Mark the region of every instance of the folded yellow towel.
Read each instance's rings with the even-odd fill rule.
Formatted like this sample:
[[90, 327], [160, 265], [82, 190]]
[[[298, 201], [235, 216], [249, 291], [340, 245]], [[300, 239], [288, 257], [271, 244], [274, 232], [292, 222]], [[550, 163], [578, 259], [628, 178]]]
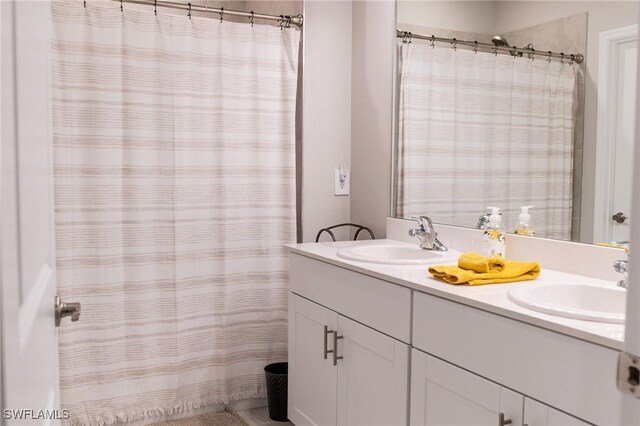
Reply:
[[466, 253], [461, 256], [458, 262], [458, 266], [434, 266], [429, 268], [429, 272], [436, 278], [451, 284], [460, 284], [477, 285], [523, 281], [536, 279], [539, 275], [540, 271], [540, 267], [538, 263], [532, 262], [522, 262], [514, 261], [498, 258], [487, 258], [474, 253]]
[[504, 270], [505, 262], [503, 258], [498, 256], [492, 257], [488, 257], [482, 256], [476, 253], [464, 253], [458, 260], [458, 267], [464, 269], [473, 271], [479, 273], [495, 272]]

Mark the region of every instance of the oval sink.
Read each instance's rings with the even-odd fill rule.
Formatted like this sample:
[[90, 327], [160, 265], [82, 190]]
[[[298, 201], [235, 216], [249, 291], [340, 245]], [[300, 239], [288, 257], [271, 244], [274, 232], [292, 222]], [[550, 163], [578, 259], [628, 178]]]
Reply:
[[525, 308], [553, 315], [571, 318], [610, 323], [624, 323], [625, 319], [626, 299], [626, 293], [625, 289], [604, 287], [584, 284], [543, 284], [524, 287], [515, 287], [509, 290], [508, 296], [511, 301]]
[[338, 256], [345, 259], [371, 263], [398, 265], [424, 265], [456, 260], [456, 253], [425, 250], [417, 246], [413, 247], [409, 246], [376, 244], [377, 245], [364, 245], [344, 248], [336, 252]]

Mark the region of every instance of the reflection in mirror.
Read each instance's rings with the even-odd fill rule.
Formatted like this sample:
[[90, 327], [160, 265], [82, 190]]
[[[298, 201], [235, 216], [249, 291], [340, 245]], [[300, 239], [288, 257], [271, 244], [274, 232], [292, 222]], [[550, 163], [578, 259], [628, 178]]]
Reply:
[[397, 13], [398, 19], [397, 101], [393, 216], [402, 217], [429, 215], [435, 222], [468, 227], [479, 227], [487, 206], [500, 206], [507, 230], [515, 231], [522, 206], [534, 206], [530, 212], [537, 236], [585, 242], [625, 243], [628, 239], [629, 211], [637, 70], [637, 7], [635, 2], [531, 1], [399, 1]]

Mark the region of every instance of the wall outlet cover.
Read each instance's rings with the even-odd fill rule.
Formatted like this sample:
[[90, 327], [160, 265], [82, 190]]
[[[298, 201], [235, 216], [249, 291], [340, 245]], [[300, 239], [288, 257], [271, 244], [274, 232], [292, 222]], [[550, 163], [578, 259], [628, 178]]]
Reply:
[[340, 175], [340, 170], [335, 168], [334, 175], [335, 176], [334, 183], [335, 187], [334, 191], [334, 195], [338, 196], [349, 195], [350, 183], [350, 171], [346, 170], [345, 173], [346, 178], [343, 180], [341, 180]]

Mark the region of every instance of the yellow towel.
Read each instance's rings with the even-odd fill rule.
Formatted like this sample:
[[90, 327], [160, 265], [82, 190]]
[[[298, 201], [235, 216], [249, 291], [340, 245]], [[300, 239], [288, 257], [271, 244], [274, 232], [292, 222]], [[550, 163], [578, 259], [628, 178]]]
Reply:
[[[436, 278], [451, 284], [459, 284], [478, 285], [522, 281], [535, 279], [539, 276], [540, 270], [539, 264], [534, 262], [521, 262], [502, 259], [502, 263], [498, 263], [495, 258], [489, 258], [483, 257], [475, 253], [466, 253], [461, 256], [458, 263], [459, 266], [434, 266], [429, 268], [429, 272]], [[485, 268], [488, 272], [476, 272]]]
[[482, 256], [476, 253], [464, 253], [458, 260], [458, 268], [469, 270], [479, 273], [496, 272], [504, 270], [505, 262], [503, 258], [498, 256], [492, 257], [488, 257]]

